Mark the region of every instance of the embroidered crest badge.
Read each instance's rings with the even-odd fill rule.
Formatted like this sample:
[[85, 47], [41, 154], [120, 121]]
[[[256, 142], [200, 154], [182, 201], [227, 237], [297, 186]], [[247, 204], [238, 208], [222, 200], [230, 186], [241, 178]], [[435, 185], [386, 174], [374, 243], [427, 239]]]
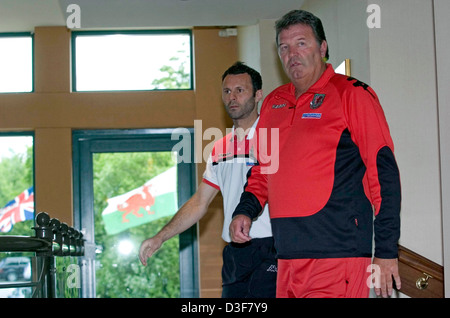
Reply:
[[319, 108], [322, 104], [324, 100], [326, 95], [324, 94], [315, 94], [312, 101], [311, 100], [310, 107], [311, 109], [315, 109]]

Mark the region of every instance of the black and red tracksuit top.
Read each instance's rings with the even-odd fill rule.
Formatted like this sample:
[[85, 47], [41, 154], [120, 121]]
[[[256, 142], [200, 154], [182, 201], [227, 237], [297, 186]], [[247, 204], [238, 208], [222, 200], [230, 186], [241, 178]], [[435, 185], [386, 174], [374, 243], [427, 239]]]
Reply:
[[260, 164], [250, 168], [244, 193], [233, 215], [244, 214], [254, 218], [260, 213], [262, 207], [268, 201], [273, 233], [278, 256], [283, 259], [314, 258], [371, 257], [373, 233], [375, 238], [375, 256], [381, 258], [397, 258], [397, 242], [400, 235], [400, 215], [401, 193], [399, 172], [393, 152], [394, 148], [386, 119], [375, 92], [367, 85], [353, 78], [335, 73], [329, 63], [327, 68], [318, 81], [296, 100], [295, 89], [292, 83], [281, 86], [268, 95], [264, 100], [257, 129], [257, 157]]

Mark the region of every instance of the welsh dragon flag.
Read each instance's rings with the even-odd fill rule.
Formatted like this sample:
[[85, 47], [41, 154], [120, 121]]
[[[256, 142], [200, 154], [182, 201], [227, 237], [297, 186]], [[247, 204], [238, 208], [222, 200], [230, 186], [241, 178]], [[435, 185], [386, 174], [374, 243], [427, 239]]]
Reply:
[[108, 204], [102, 214], [103, 220], [107, 234], [116, 234], [130, 228], [144, 224], [165, 216], [169, 216], [174, 214], [178, 211], [177, 198], [177, 178], [176, 167], [173, 167], [153, 178], [148, 181], [142, 186], [126, 193], [107, 200]]

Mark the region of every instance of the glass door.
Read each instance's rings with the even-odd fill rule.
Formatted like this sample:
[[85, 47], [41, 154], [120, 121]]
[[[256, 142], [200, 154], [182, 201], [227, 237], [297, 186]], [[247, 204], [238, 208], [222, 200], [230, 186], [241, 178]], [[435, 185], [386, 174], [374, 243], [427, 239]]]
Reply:
[[74, 131], [74, 206], [76, 226], [81, 229], [86, 240], [86, 251], [81, 266], [81, 293], [83, 297], [111, 298], [157, 298], [198, 297], [198, 284], [196, 230], [195, 226], [180, 235], [165, 242], [160, 250], [149, 260], [149, 264], [145, 267], [139, 262], [138, 253], [140, 243], [145, 239], [157, 233], [170, 219], [178, 209], [193, 193], [195, 184], [195, 169], [193, 163], [177, 163], [177, 154], [172, 151], [177, 141], [171, 140], [171, 130], [140, 130], [128, 131], [116, 130], [112, 131]]

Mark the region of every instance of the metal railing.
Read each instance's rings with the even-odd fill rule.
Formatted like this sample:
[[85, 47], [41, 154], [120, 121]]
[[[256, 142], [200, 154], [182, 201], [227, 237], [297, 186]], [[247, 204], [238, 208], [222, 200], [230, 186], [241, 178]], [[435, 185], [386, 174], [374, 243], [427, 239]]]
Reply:
[[58, 279], [59, 277], [56, 264], [56, 259], [62, 257], [74, 257], [78, 260], [79, 257], [84, 255], [84, 242], [82, 233], [69, 226], [65, 223], [61, 223], [58, 219], [52, 218], [45, 212], [37, 214], [35, 220], [36, 226], [32, 228], [35, 233], [35, 237], [21, 236], [0, 236], [0, 252], [30, 252], [35, 253], [36, 259], [36, 272], [32, 281], [28, 282], [6, 283], [0, 284], [0, 289], [11, 288], [19, 288], [30, 287], [33, 289], [31, 297], [36, 298], [57, 298], [58, 287], [61, 289]]

